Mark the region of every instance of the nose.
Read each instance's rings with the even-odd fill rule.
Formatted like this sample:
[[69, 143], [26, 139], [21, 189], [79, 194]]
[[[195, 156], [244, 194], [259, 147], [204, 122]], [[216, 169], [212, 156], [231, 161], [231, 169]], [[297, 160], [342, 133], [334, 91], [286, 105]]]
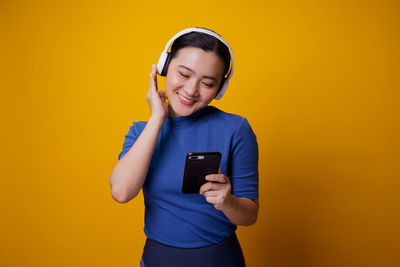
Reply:
[[199, 84], [198, 83], [195, 79], [190, 79], [185, 85], [184, 90], [188, 96], [197, 96], [198, 92], [198, 88]]

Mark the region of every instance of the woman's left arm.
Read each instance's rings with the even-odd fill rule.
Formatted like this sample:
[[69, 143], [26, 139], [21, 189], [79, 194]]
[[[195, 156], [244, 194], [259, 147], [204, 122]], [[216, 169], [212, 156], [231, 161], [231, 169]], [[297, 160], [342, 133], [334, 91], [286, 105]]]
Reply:
[[200, 194], [203, 194], [207, 202], [213, 204], [216, 209], [223, 211], [228, 218], [231, 222], [237, 225], [243, 225], [248, 226], [253, 224], [257, 221], [259, 203], [258, 200], [252, 200], [248, 198], [238, 198], [231, 194], [231, 188], [230, 179], [224, 175], [219, 173], [220, 174], [215, 174], [207, 175], [206, 178], [209, 182], [205, 183], [200, 189]]

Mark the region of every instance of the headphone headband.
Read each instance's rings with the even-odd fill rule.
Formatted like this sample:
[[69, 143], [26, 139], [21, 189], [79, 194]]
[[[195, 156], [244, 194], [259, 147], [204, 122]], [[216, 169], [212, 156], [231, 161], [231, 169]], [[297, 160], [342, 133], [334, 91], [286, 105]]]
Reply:
[[228, 49], [230, 54], [231, 62], [231, 67], [228, 76], [223, 80], [223, 84], [219, 92], [214, 99], [219, 99], [223, 96], [227, 89], [230, 80], [233, 74], [234, 66], [234, 60], [232, 50], [228, 44], [221, 36], [210, 30], [201, 28], [188, 28], [179, 32], [172, 37], [167, 43], [164, 50], [161, 55], [158, 62], [157, 66], [158, 74], [165, 77], [170, 60], [170, 54], [168, 51], [172, 43], [178, 38], [183, 35], [187, 34], [191, 32], [198, 32], [207, 34], [212, 36], [216, 38], [224, 44]]

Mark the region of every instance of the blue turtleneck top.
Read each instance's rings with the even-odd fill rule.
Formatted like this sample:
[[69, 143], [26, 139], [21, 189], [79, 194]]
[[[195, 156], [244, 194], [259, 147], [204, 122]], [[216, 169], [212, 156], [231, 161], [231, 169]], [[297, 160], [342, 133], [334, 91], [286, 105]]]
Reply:
[[[215, 244], [229, 237], [236, 229], [236, 225], [231, 222], [222, 211], [215, 209], [213, 205], [207, 202], [202, 194], [182, 194], [182, 186], [186, 156], [190, 152], [196, 152], [219, 151], [222, 155], [220, 166], [221, 173], [230, 178], [233, 195], [240, 198], [258, 199], [258, 147], [256, 137], [247, 120], [241, 116], [227, 113], [212, 106], [207, 106], [186, 117], [167, 117], [159, 134], [146, 179], [142, 189], [145, 202], [145, 224], [144, 231], [147, 237], [167, 245], [184, 248], [190, 248], [201, 247]], [[118, 157], [119, 160], [127, 153], [143, 130], [147, 122], [139, 121], [133, 123], [125, 137], [123, 148]]]

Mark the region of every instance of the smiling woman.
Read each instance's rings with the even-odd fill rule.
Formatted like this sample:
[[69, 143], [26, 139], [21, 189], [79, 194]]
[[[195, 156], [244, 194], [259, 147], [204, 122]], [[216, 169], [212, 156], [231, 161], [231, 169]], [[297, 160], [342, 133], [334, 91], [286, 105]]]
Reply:
[[224, 66], [222, 60], [213, 52], [207, 52], [199, 48], [193, 47], [186, 47], [179, 50], [176, 57], [171, 60], [166, 77], [166, 89], [170, 104], [170, 113], [172, 117], [187, 116], [208, 105], [216, 95], [223, 76], [223, 72]]
[[[224, 94], [233, 72], [233, 54], [228, 44], [215, 32], [202, 28], [188, 28], [175, 35], [168, 43], [157, 65], [153, 65], [147, 97], [151, 112], [148, 122], [134, 122], [126, 136], [122, 151], [119, 155], [119, 160], [110, 176], [110, 182], [113, 198], [120, 203], [126, 203], [135, 197], [142, 188], [145, 202], [145, 233], [147, 237], [142, 256], [141, 266], [219, 266], [241, 267], [245, 265], [244, 256], [235, 232], [237, 225], [250, 225], [256, 223], [258, 212], [258, 147], [256, 137], [246, 119], [238, 115], [227, 113], [209, 105], [212, 100], [221, 98]], [[219, 172], [209, 174], [197, 194], [182, 194], [182, 184], [186, 154], [193, 152], [217, 152], [222, 155]], [[166, 78], [165, 83], [166, 93], [157, 89], [157, 72]], [[171, 52], [167, 52], [172, 41]], [[165, 102], [168, 94], [169, 105]]]

